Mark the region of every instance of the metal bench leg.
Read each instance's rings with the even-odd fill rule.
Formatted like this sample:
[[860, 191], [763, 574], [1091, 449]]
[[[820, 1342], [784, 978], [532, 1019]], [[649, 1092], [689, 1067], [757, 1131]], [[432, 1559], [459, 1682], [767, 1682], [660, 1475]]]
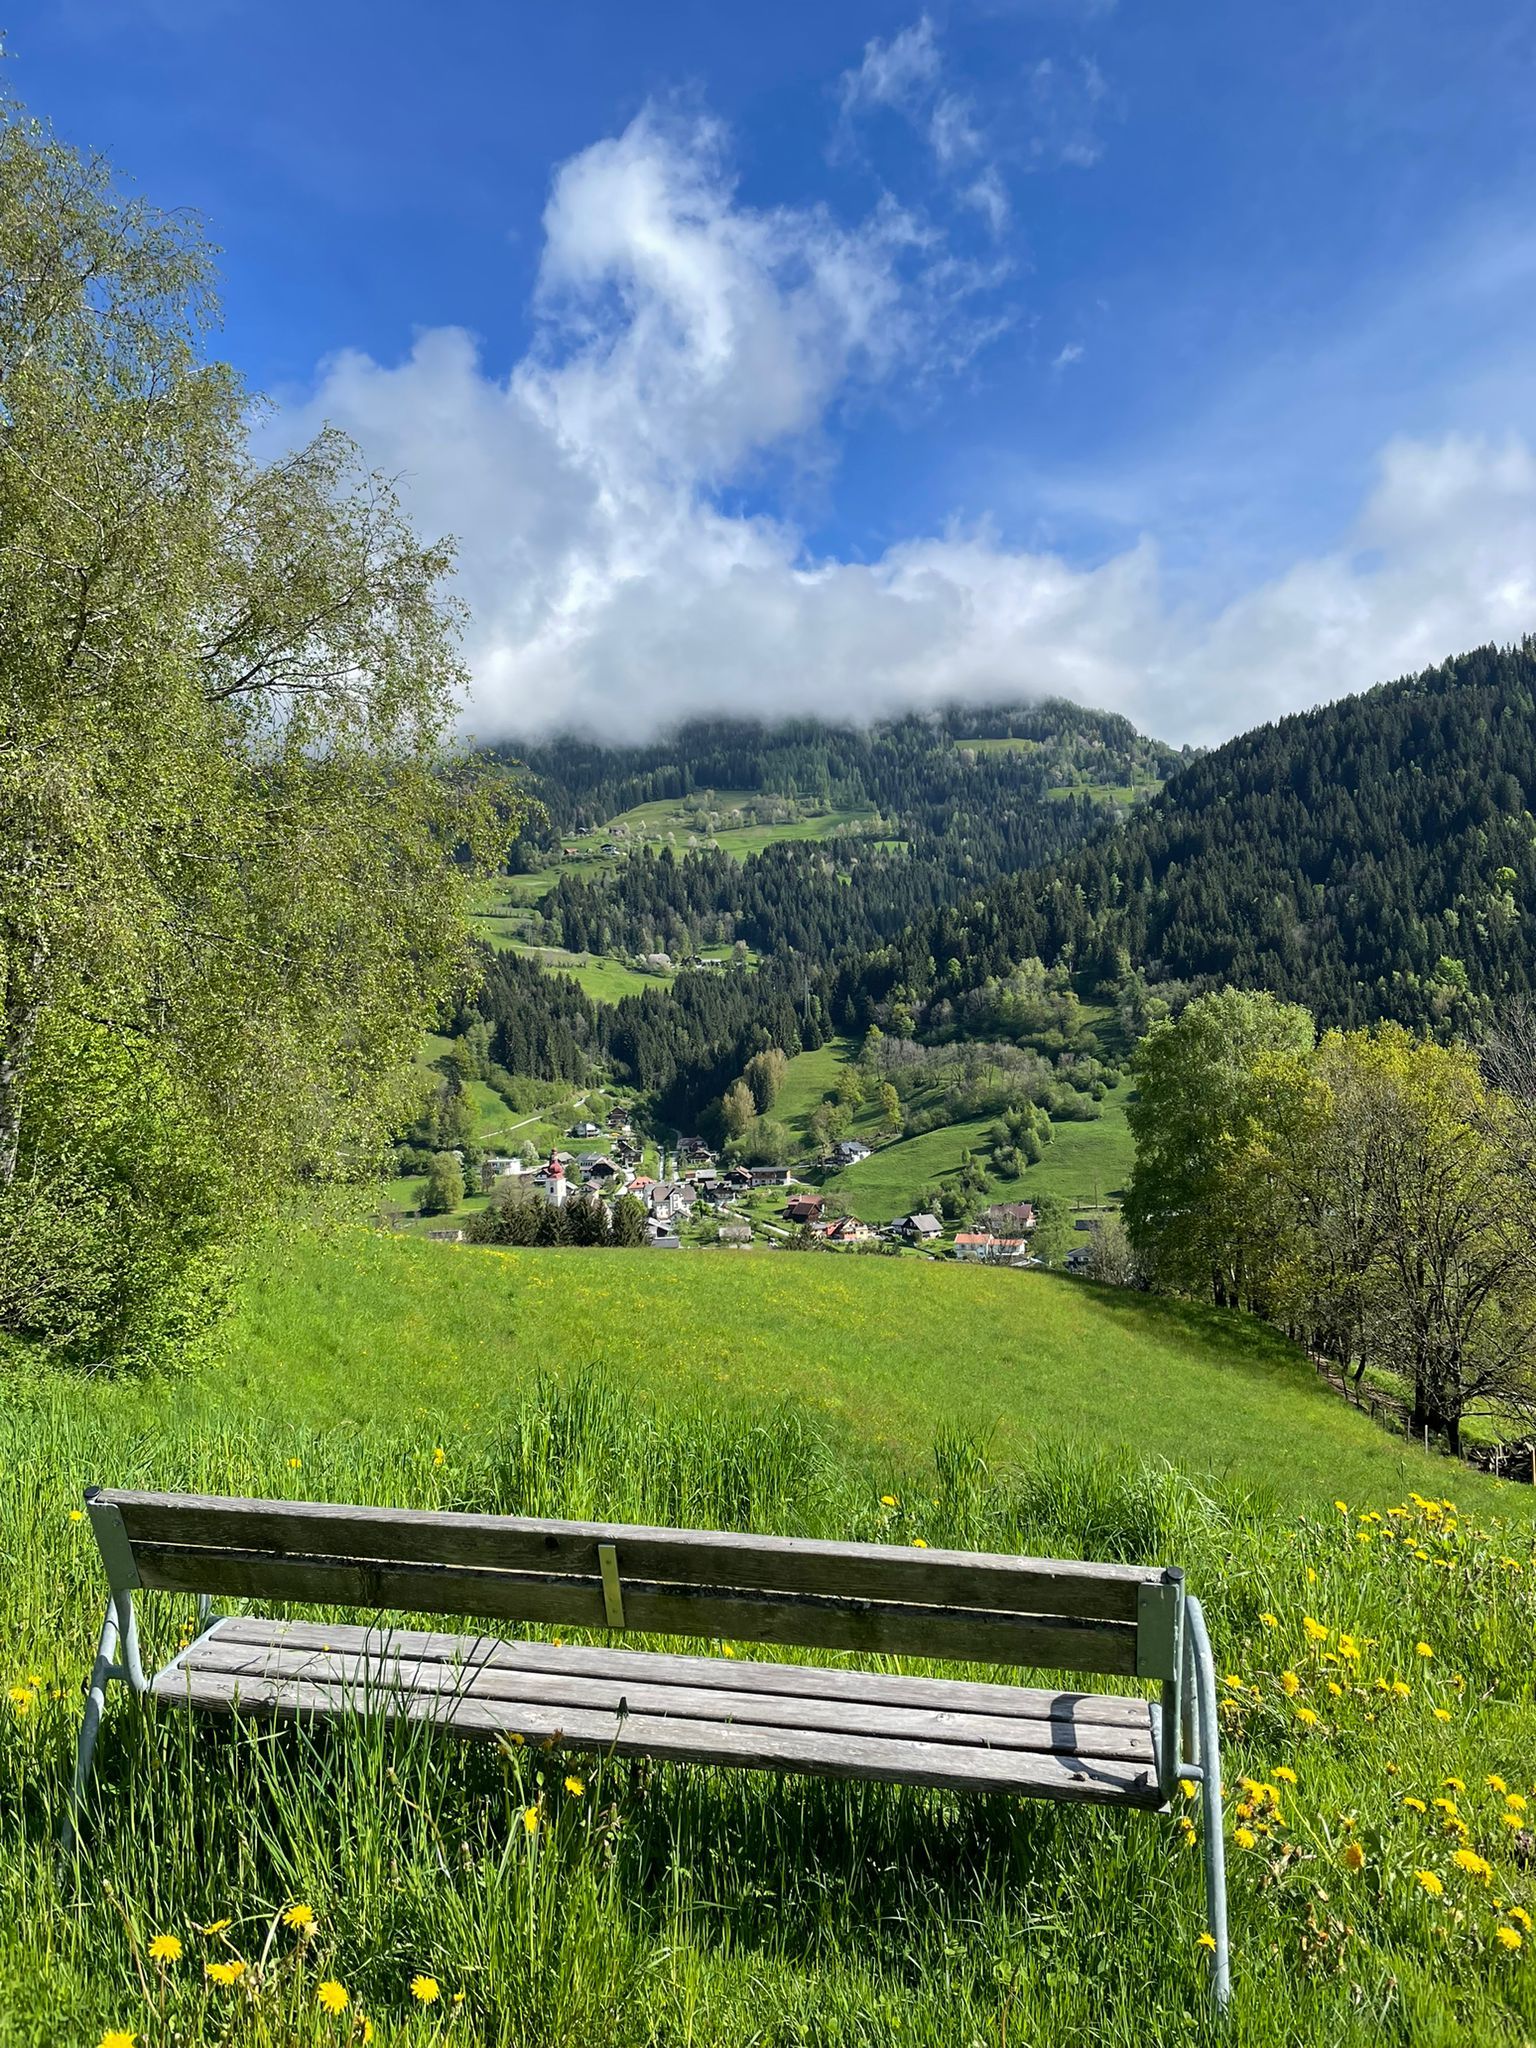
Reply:
[[96, 1658], [88, 1685], [85, 1709], [79, 1736], [72, 1786], [60, 1838], [60, 1846], [67, 1851], [75, 1846], [79, 1833], [79, 1820], [90, 1775], [105, 1702], [106, 1686], [114, 1679], [123, 1680], [138, 1695], [148, 1690], [141, 1662], [131, 1592], [115, 1593], [109, 1601], [101, 1631]]
[[1202, 1805], [1202, 1840], [1209, 1930], [1215, 1945], [1211, 1960], [1213, 1996], [1218, 2009], [1225, 2007], [1230, 1995], [1230, 1962], [1225, 1871], [1224, 1815], [1221, 1787], [1220, 1743], [1214, 1667], [1200, 1603], [1191, 1595], [1186, 1604], [1186, 1654], [1190, 1667], [1197, 1729]]

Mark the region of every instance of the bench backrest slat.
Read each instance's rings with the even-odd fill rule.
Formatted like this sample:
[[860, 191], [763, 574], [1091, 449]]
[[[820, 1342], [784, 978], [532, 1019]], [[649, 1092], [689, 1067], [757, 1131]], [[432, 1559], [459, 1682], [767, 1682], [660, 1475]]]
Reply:
[[996, 1662], [1093, 1673], [1167, 1678], [1156, 1589], [1176, 1586], [1179, 1575], [1148, 1568], [734, 1534], [331, 1505], [96, 1490], [92, 1520], [120, 1526], [131, 1548], [138, 1582], [147, 1588], [303, 1603], [470, 1615], [604, 1630], [620, 1611], [626, 1631], [727, 1638], [885, 1654]]

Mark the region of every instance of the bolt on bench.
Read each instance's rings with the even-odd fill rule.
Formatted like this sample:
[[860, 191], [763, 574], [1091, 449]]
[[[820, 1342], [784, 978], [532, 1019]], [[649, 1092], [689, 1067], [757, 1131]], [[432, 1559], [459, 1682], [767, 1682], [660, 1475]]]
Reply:
[[[1165, 1810], [1181, 1776], [1200, 1785], [1214, 1994], [1224, 2003], [1229, 1982], [1215, 1679], [1203, 1616], [1177, 1570], [699, 1531], [89, 1488], [85, 1498], [110, 1590], [82, 1727], [66, 1839], [74, 1835], [110, 1679], [158, 1702], [269, 1719], [379, 1714], [476, 1736], [551, 1741], [561, 1749]], [[461, 1616], [1114, 1676], [1161, 1682], [1159, 1699], [810, 1666], [211, 1613], [214, 1597]], [[132, 1595], [140, 1590], [199, 1595], [201, 1634], [151, 1679], [142, 1671]]]

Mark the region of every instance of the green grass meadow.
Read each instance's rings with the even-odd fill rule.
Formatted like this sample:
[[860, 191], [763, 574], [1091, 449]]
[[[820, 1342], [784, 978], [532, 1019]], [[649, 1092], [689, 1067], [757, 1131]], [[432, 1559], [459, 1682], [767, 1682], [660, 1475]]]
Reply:
[[[272, 1251], [206, 1362], [155, 1386], [16, 1377], [3, 1385], [9, 1455], [0, 1478], [0, 1624], [9, 1704], [0, 1713], [0, 2043], [167, 2043], [487, 2042], [525, 2048], [793, 2048], [878, 2041], [934, 2048], [983, 2043], [1495, 2044], [1515, 2048], [1536, 2029], [1536, 1978], [1522, 1930], [1536, 1896], [1514, 1799], [1536, 1798], [1535, 1587], [1530, 1491], [1462, 1481], [1319, 1392], [1303, 1362], [1244, 1325], [1032, 1276], [872, 1261], [467, 1251], [343, 1230]], [[1184, 1564], [1207, 1607], [1223, 1682], [1236, 1996], [1224, 2027], [1205, 2001], [1200, 1860], [1187, 1817], [1106, 1813], [915, 1790], [498, 1752], [413, 1729], [214, 1726], [114, 1699], [103, 1736], [84, 1852], [64, 1861], [52, 1846], [103, 1589], [88, 1525], [70, 1518], [86, 1481], [619, 1519]], [[190, 1602], [142, 1596], [147, 1655], [168, 1655], [190, 1621]], [[176, 1961], [151, 1958], [160, 1935], [181, 1943]], [[314, 1915], [307, 1935], [282, 1917], [297, 1904]]]

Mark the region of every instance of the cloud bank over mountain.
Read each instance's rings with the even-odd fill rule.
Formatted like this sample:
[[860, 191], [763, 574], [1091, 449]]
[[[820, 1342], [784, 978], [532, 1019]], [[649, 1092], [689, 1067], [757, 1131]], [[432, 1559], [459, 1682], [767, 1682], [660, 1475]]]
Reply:
[[[312, 390], [283, 409], [281, 432], [301, 436], [328, 419], [354, 434], [375, 466], [395, 476], [422, 531], [459, 536], [459, 587], [471, 610], [469, 731], [482, 740], [574, 727], [623, 741], [697, 714], [875, 716], [952, 699], [1062, 695], [1123, 712], [1164, 738], [1204, 741], [1536, 625], [1536, 459], [1521, 439], [1401, 438], [1382, 448], [1370, 492], [1332, 546], [1205, 610], [1172, 593], [1153, 531], [1104, 560], [1083, 562], [1005, 544], [981, 505], [860, 561], [814, 553], [791, 512], [809, 477], [834, 490], [838, 441], [851, 415], [967, 370], [1009, 318], [1004, 262], [961, 257], [940, 224], [887, 198], [850, 226], [819, 205], [756, 209], [741, 202], [719, 125], [649, 111], [558, 169], [544, 216], [535, 342], [506, 375], [490, 373], [467, 332], [427, 329], [399, 362], [345, 350], [323, 363]], [[957, 139], [927, 40], [904, 50], [878, 48], [844, 99], [921, 105], [934, 137], [974, 174], [955, 203], [992, 167]]]

